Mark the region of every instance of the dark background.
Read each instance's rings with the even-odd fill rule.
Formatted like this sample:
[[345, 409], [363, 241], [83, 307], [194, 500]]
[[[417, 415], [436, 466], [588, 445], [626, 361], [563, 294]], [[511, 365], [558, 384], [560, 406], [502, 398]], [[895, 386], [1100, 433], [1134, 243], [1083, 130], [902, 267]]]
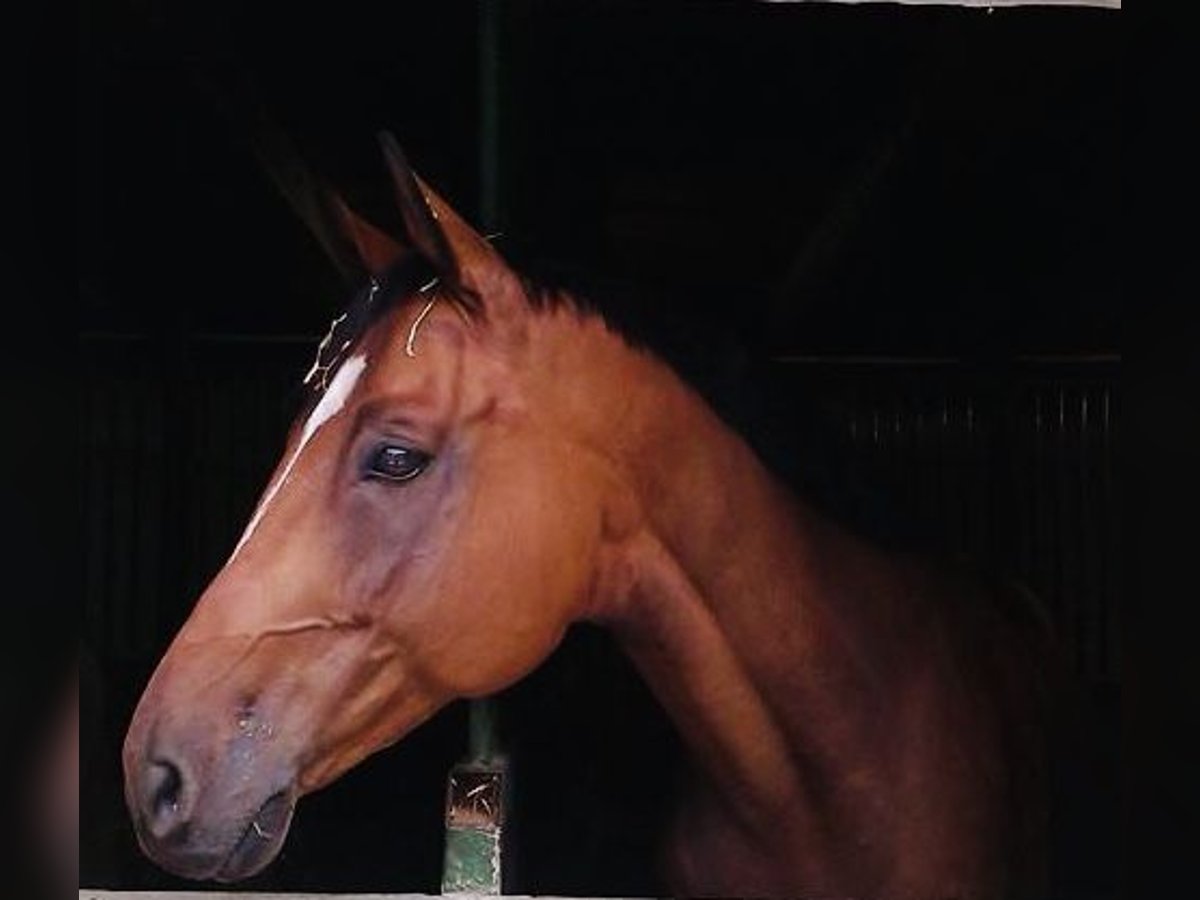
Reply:
[[[1085, 9], [978, 10], [741, 3], [567, 4], [174, 4], [109, 0], [84, 4], [80, 35], [80, 202], [83, 396], [85, 720], [81, 884], [132, 889], [184, 886], [139, 857], [120, 799], [118, 747], [133, 704], [162, 650], [234, 543], [275, 460], [314, 343], [349, 291], [254, 157], [254, 129], [269, 119], [319, 172], [378, 222], [395, 224], [373, 134], [391, 128], [424, 177], [471, 219], [505, 233], [499, 243], [637, 284], [715, 349], [677, 361], [793, 482], [870, 530], [976, 554], [989, 566], [1024, 577], [1051, 605], [1081, 690], [1080, 716], [1091, 731], [1063, 778], [1058, 893], [1098, 897], [1114, 891], [1120, 532], [1115, 496], [1120, 334], [1118, 13]], [[535, 677], [503, 699], [504, 722], [518, 771], [515, 890], [642, 894], [660, 889], [648, 874], [653, 837], [677, 770], [674, 741], [653, 703], [602, 635], [582, 629]], [[442, 790], [447, 769], [464, 752], [465, 712], [458, 706], [303, 804], [281, 859], [251, 885], [261, 890], [436, 890], [440, 871]]]

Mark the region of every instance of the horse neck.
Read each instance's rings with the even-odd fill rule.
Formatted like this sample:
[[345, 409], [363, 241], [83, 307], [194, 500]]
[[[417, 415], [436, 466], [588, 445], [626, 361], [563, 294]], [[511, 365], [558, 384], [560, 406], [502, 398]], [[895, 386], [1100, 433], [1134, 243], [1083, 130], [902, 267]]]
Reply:
[[[812, 832], [818, 830], [820, 784], [833, 781], [822, 769], [860, 762], [881, 725], [883, 673], [894, 668], [896, 624], [904, 618], [889, 606], [900, 572], [896, 563], [828, 522], [785, 490], [765, 469], [751, 449], [689, 388], [661, 363], [622, 344], [624, 356], [614, 363], [614, 349], [600, 341], [596, 370], [604, 374], [583, 392], [597, 417], [597, 439], [619, 456], [638, 509], [633, 527], [618, 528], [588, 616], [612, 629], [680, 731], [706, 780], [746, 824], [781, 836], [800, 808], [813, 811]], [[576, 374], [589, 370], [587, 346], [599, 343], [593, 333], [569, 350]]]

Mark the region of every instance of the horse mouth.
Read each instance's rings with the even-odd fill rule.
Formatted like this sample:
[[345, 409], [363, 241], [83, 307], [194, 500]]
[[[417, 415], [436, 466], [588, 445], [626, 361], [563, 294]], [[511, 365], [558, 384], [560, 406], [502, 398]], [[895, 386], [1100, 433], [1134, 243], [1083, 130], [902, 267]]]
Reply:
[[223, 883], [241, 880], [253, 875], [265, 868], [277, 855], [286, 836], [294, 809], [294, 802], [288, 793], [280, 791], [267, 799], [251, 819], [237, 843], [221, 865], [214, 879]]

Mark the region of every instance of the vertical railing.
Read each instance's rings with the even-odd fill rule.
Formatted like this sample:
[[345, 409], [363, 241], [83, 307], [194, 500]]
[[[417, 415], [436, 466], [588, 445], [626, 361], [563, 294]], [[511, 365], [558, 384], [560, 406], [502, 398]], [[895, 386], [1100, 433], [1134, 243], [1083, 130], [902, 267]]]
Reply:
[[843, 428], [855, 459], [907, 509], [932, 528], [946, 549], [976, 556], [1022, 579], [1049, 606], [1076, 671], [1090, 682], [1109, 682], [1118, 680], [1117, 615], [1120, 585], [1120, 515], [1116, 505], [1117, 361], [1045, 364], [1027, 363], [1009, 374], [981, 373], [948, 361], [930, 367], [915, 361], [851, 365], [832, 360], [799, 363], [819, 381], [816, 389], [832, 400], [835, 427]]

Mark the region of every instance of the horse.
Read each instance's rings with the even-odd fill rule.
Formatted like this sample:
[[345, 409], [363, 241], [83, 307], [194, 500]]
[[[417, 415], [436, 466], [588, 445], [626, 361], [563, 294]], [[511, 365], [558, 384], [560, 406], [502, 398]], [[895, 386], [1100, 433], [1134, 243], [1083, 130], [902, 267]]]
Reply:
[[991, 898], [1036, 895], [1046, 875], [1045, 623], [1026, 594], [968, 571], [865, 539], [785, 488], [748, 445], [659, 356], [629, 340], [576, 295], [539, 289], [415, 173], [394, 140], [384, 139], [385, 157], [403, 228], [389, 235], [333, 196], [339, 231], [371, 277], [349, 310], [334, 322], [306, 379], [313, 391], [242, 537], [162, 657], [132, 717], [123, 750], [126, 798], [142, 849], [162, 867], [189, 878], [236, 881], [260, 871], [279, 853], [299, 798], [330, 783], [368, 756], [403, 738], [455, 699], [488, 697], [521, 680], [549, 656], [574, 622], [607, 627], [668, 715], [689, 756], [693, 774], [662, 841], [662, 866], [674, 894], [707, 895]]

